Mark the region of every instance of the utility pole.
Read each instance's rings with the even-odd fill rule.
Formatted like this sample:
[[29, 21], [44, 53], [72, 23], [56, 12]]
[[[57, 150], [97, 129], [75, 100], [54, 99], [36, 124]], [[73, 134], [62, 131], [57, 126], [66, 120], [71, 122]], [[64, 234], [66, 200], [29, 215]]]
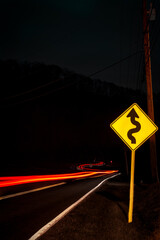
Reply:
[[[150, 49], [149, 30], [149, 17], [147, 10], [147, 0], [143, 0], [143, 23], [144, 41], [144, 47], [145, 65], [146, 78], [147, 92], [147, 102], [148, 114], [149, 116], [152, 120], [154, 123], [154, 114], [153, 95], [152, 83], [151, 66]], [[155, 133], [150, 139], [150, 163], [151, 167], [152, 181], [155, 182], [159, 182], [157, 166], [156, 144], [156, 142]]]

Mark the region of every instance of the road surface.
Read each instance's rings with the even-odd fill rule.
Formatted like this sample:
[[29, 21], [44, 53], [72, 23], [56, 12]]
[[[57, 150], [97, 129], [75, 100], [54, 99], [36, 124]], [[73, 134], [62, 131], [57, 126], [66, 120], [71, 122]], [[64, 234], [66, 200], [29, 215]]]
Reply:
[[1, 200], [0, 203], [0, 238], [4, 240], [27, 240], [36, 232], [60, 213], [69, 206], [93, 188], [108, 176], [102, 177], [76, 181], [70, 182], [63, 185], [41, 191], [30, 193], [25, 195], [19, 196], [13, 198]]

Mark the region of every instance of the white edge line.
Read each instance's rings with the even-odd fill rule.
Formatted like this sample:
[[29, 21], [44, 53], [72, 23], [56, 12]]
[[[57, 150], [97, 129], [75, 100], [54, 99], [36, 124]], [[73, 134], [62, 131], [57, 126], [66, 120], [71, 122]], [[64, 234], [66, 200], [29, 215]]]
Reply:
[[66, 184], [66, 182], [64, 182], [56, 184], [43, 187], [39, 188], [26, 191], [17, 193], [4, 196], [0, 197], [0, 200], [2, 200], [15, 197], [31, 193], [43, 190], [54, 187], [61, 185]]
[[45, 225], [32, 236], [27, 240], [35, 240], [42, 236], [45, 233], [59, 221], [78, 205], [89, 195], [102, 185], [105, 181], [115, 177], [121, 174], [122, 173], [119, 173], [115, 175], [107, 178], [105, 179], [101, 182], [95, 187], [91, 190], [78, 200], [70, 206], [67, 208], [53, 219]]

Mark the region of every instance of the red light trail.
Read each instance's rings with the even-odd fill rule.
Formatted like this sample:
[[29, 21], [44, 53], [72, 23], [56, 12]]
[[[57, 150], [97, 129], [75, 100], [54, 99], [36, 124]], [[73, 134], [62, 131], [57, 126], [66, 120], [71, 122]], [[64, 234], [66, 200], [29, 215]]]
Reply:
[[100, 163], [92, 164], [87, 164], [79, 165], [77, 168], [80, 170], [87, 171], [85, 172], [80, 172], [63, 174], [45, 175], [41, 175], [23, 176], [14, 176], [4, 177], [0, 177], [0, 187], [5, 187], [18, 185], [23, 184], [39, 182], [52, 181], [58, 181], [72, 179], [80, 179], [88, 177], [95, 176], [99, 174], [110, 174], [118, 172], [118, 170], [102, 170], [94, 169], [94, 171], [88, 166], [101, 166], [105, 163], [101, 162]]

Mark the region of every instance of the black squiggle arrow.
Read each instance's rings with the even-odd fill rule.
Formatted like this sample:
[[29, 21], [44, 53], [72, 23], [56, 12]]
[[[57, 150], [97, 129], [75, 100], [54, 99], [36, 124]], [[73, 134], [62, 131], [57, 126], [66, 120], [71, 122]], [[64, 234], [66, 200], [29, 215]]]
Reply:
[[132, 144], [136, 144], [136, 140], [134, 136], [132, 134], [137, 132], [140, 131], [141, 127], [141, 125], [137, 120], [136, 122], [135, 118], [139, 118], [139, 117], [135, 110], [134, 111], [134, 107], [129, 113], [127, 116], [128, 117], [132, 118], [130, 119], [132, 124], [136, 125], [136, 128], [130, 129], [127, 134], [128, 138], [130, 139]]

